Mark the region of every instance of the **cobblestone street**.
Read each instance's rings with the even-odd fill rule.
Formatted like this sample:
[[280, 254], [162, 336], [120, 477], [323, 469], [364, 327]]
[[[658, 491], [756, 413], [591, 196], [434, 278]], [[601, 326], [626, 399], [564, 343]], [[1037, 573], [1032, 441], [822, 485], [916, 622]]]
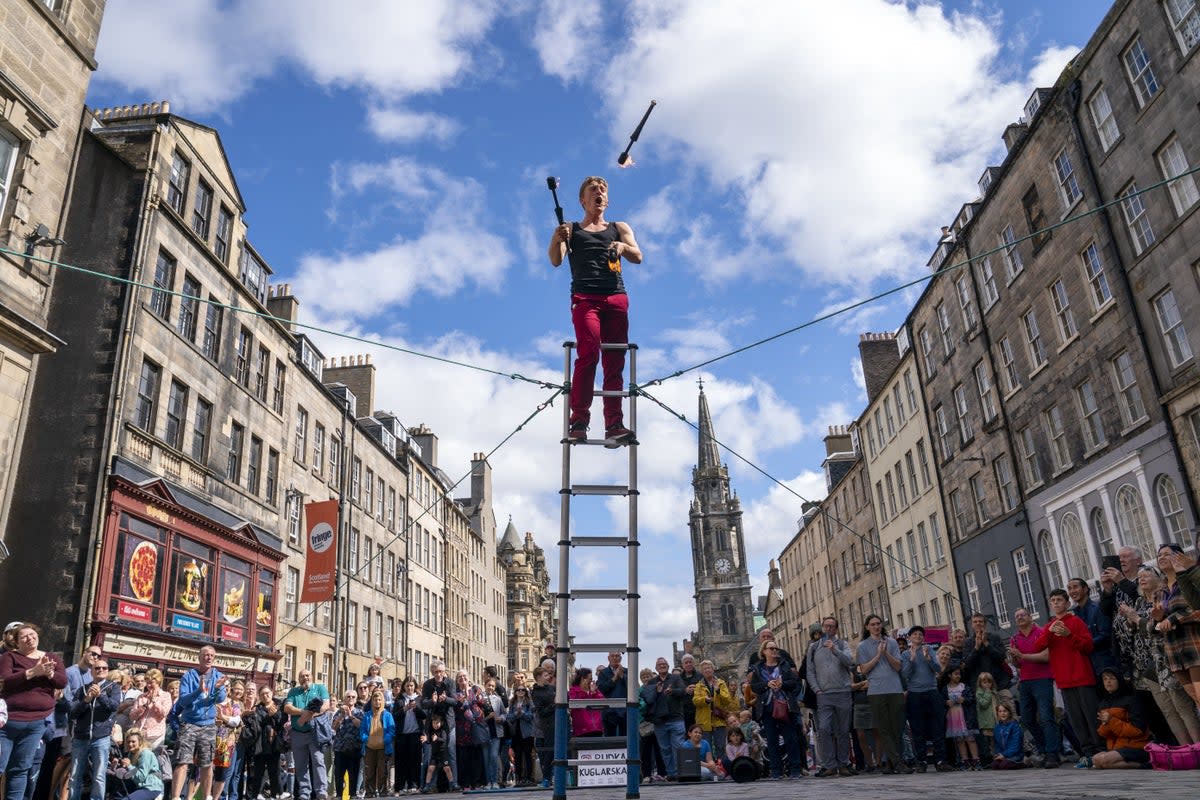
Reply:
[[[697, 797], [706, 800], [776, 800], [780, 798], [802, 798], [809, 800], [876, 798], [885, 797], [889, 800], [928, 800], [932, 797], [961, 798], [977, 795], [993, 800], [1044, 800], [1049, 797], [1058, 800], [1099, 800], [1135, 798], [1154, 798], [1158, 800], [1194, 800], [1200, 793], [1200, 772], [1112, 771], [1079, 771], [1065, 767], [1052, 772], [1036, 769], [998, 773], [957, 773], [904, 776], [862, 776], [846, 779], [817, 779], [809, 777], [794, 782], [718, 783], [677, 785], [657, 784], [642, 787], [642, 797], [663, 800]], [[568, 795], [571, 800], [618, 800], [626, 795], [622, 787], [572, 789]], [[549, 791], [541, 790], [534, 796], [549, 797]]]

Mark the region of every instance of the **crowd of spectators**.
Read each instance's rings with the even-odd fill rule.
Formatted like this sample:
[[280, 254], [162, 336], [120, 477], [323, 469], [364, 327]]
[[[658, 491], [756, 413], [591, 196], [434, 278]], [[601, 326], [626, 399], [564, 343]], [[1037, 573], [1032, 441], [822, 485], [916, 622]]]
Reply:
[[[1194, 557], [1167, 543], [1146, 563], [1133, 548], [1124, 548], [1093, 585], [1078, 577], [1050, 593], [1042, 626], [1035, 609], [1017, 609], [1012, 634], [1003, 638], [981, 613], [970, 616], [971, 631], [953, 630], [944, 644], [930, 644], [922, 625], [891, 633], [880, 614], [867, 615], [857, 642], [843, 637], [833, 616], [813, 624], [799, 661], [779, 645], [771, 629], [761, 630], [748, 664], [721, 678], [714, 663], [685, 654], [675, 668], [663, 657], [635, 677], [643, 781], [787, 779], [933, 771], [1074, 767], [1099, 769], [1147, 767], [1147, 743], [1200, 744], [1200, 572]], [[553, 646], [532, 673], [514, 672], [504, 684], [490, 668], [476, 679], [463, 669], [452, 676], [435, 660], [428, 678], [384, 681], [379, 665], [339, 699], [303, 668], [285, 693], [230, 678], [217, 669], [215, 648], [201, 647], [196, 665], [166, 683], [162, 672], [114, 669], [100, 646], [91, 645], [72, 666], [40, 648], [40, 630], [32, 623], [9, 623], [0, 655], [0, 767], [6, 800], [103, 800], [107, 797], [240, 800], [328, 800], [491, 788], [549, 786], [554, 761], [556, 669]], [[627, 707], [603, 701], [627, 699], [630, 679], [618, 651], [594, 669], [576, 664], [568, 678], [570, 736], [579, 748], [592, 739], [627, 735]]]

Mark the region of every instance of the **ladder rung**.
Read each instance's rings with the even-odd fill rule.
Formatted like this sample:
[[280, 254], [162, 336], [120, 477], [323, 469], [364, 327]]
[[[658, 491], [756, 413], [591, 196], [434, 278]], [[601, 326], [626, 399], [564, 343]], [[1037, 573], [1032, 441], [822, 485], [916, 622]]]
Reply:
[[577, 643], [570, 644], [570, 651], [575, 653], [592, 652], [606, 653], [615, 652], [625, 652], [627, 649], [627, 643], [605, 643], [601, 642], [587, 643]]
[[569, 491], [573, 495], [594, 495], [598, 496], [609, 495], [628, 495], [631, 493], [628, 485], [600, 485], [579, 484], [572, 485]]
[[623, 390], [594, 390], [593, 395], [597, 397], [630, 397], [630, 392]]
[[586, 698], [568, 699], [568, 708], [598, 709], [613, 708], [627, 708], [627, 699], [623, 698]]
[[571, 546], [592, 547], [627, 547], [631, 542], [625, 536], [576, 536], [571, 538], [567, 541]]
[[619, 447], [635, 446], [639, 443], [635, 440], [618, 443], [614, 443], [612, 440], [603, 438], [599, 439], [590, 439], [578, 440], [561, 439], [559, 443], [566, 443], [574, 445], [579, 445], [604, 446], [610, 449], [615, 449]]
[[578, 589], [568, 592], [570, 599], [575, 600], [590, 600], [613, 599], [624, 600], [628, 598], [629, 591], [625, 589]]
[[[627, 343], [623, 344], [619, 343], [603, 343], [599, 346], [603, 349], [611, 349], [615, 350], [619, 349], [626, 350], [634, 350], [638, 349], [638, 345], [635, 343]], [[576, 348], [576, 342], [572, 340], [563, 341], [564, 348]]]
[[617, 736], [611, 737], [572, 737], [569, 741], [570, 745], [582, 749], [611, 748], [626, 747], [628, 743], [627, 737]]

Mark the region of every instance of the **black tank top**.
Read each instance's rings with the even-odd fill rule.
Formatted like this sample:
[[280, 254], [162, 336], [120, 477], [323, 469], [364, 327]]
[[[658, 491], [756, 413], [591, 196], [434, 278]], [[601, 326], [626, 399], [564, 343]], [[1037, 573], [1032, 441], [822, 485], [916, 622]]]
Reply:
[[620, 239], [616, 222], [608, 222], [604, 231], [590, 232], [582, 229], [578, 222], [573, 222], [569, 258], [572, 276], [571, 293], [608, 295], [625, 293], [621, 270], [621, 262], [617, 261], [615, 270], [610, 268], [607, 255], [609, 248]]

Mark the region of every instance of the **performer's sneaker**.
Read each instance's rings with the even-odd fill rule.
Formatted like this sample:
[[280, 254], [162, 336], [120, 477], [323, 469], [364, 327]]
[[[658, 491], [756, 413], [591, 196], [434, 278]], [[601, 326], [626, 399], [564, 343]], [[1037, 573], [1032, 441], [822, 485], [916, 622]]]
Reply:
[[567, 439], [573, 442], [581, 442], [585, 441], [587, 437], [588, 423], [584, 421], [577, 421], [570, 423], [567, 434]]
[[605, 436], [606, 440], [605, 447], [612, 449], [633, 442], [635, 438], [635, 433], [621, 424], [617, 424], [606, 429]]

